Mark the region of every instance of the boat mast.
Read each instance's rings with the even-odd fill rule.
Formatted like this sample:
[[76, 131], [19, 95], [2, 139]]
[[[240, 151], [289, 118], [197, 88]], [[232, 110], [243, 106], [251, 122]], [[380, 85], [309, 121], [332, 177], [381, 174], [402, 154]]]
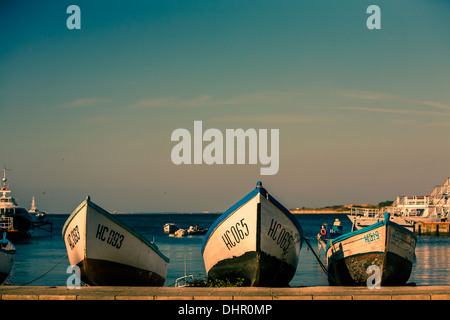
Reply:
[[4, 166], [3, 171], [2, 185], [2, 189], [5, 189], [6, 187], [6, 180], [7, 182], [6, 175], [6, 169]]
[[3, 193], [3, 197], [5, 197], [7, 192], [8, 193], [11, 191], [9, 190], [8, 189], [6, 185], [7, 180], [6, 175], [6, 170], [10, 170], [4, 167], [3, 170], [3, 174], [2, 183], [1, 192]]

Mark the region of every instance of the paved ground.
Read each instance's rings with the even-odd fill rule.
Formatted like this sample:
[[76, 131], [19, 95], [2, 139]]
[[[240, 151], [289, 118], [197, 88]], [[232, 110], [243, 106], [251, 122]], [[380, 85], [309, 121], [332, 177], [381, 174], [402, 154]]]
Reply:
[[197, 288], [149, 287], [83, 287], [79, 289], [69, 289], [65, 287], [25, 286], [0, 286], [0, 300], [450, 300], [450, 286], [424, 286], [384, 287], [370, 290], [366, 287], [332, 287], [328, 286], [318, 287], [284, 288]]

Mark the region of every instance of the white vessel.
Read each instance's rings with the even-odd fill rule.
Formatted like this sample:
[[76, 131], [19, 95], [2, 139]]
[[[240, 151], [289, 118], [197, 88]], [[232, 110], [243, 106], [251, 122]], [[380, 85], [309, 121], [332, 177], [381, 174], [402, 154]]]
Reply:
[[67, 220], [63, 228], [62, 235], [65, 242], [70, 265], [80, 267], [82, 281], [90, 285], [107, 286], [163, 286], [166, 277], [169, 259], [161, 253], [155, 243], [151, 242], [136, 232], [102, 208], [95, 204], [87, 197], [74, 211]]
[[3, 238], [0, 242], [0, 284], [3, 284], [8, 277], [12, 269], [14, 263], [14, 259], [16, 252], [16, 250], [14, 246], [6, 237], [6, 233], [3, 233]]
[[389, 212], [391, 221], [412, 231], [416, 222], [439, 222], [447, 220], [450, 212], [450, 177], [444, 181], [442, 185], [434, 187], [428, 196], [398, 196], [392, 204], [393, 205], [377, 209], [351, 208], [351, 214], [347, 216], [352, 222], [356, 230], [369, 226], [384, 219], [384, 212]]
[[11, 241], [22, 240], [31, 237], [30, 229], [32, 228], [32, 218], [28, 211], [17, 204], [14, 198], [8, 195], [11, 191], [7, 185], [6, 168], [3, 168], [3, 175], [0, 200], [0, 232], [6, 232], [8, 237]]
[[243, 278], [243, 284], [247, 286], [287, 286], [292, 279], [297, 268], [302, 241], [302, 229], [297, 219], [271, 195], [263, 187], [259, 181], [257, 187], [234, 205], [218, 218], [209, 229], [204, 239], [202, 251], [205, 267], [209, 279], [213, 280], [236, 281]]
[[[384, 212], [377, 209], [355, 208], [351, 208], [351, 213], [347, 216], [352, 223], [352, 231], [359, 230], [367, 227], [372, 225], [377, 222], [384, 221]], [[395, 223], [411, 231], [415, 230], [414, 229], [414, 221], [407, 219], [401, 216], [397, 216], [392, 214], [390, 216], [390, 221]]]

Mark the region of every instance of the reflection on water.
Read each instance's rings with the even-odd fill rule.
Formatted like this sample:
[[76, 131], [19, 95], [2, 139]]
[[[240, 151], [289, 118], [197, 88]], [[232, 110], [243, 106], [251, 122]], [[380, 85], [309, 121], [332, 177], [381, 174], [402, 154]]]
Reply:
[[448, 270], [450, 266], [450, 237], [440, 236], [419, 236], [416, 248], [416, 260], [410, 280], [418, 285], [450, 285], [450, 275]]

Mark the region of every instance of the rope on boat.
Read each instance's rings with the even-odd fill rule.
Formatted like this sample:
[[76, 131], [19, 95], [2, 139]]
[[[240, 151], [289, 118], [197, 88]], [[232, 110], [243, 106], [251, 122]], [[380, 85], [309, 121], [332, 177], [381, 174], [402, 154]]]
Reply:
[[29, 284], [35, 281], [36, 281], [44, 276], [50, 272], [58, 266], [68, 255], [67, 252], [54, 266], [46, 272], [40, 276], [36, 278], [35, 279], [23, 284], [19, 285], [20, 286], [24, 286]]
[[327, 277], [329, 276], [327, 268], [325, 266], [315, 252], [310, 243], [308, 238], [304, 237], [302, 237], [305, 241], [310, 249], [313, 253], [317, 260], [320, 266], [324, 272], [327, 276]]

